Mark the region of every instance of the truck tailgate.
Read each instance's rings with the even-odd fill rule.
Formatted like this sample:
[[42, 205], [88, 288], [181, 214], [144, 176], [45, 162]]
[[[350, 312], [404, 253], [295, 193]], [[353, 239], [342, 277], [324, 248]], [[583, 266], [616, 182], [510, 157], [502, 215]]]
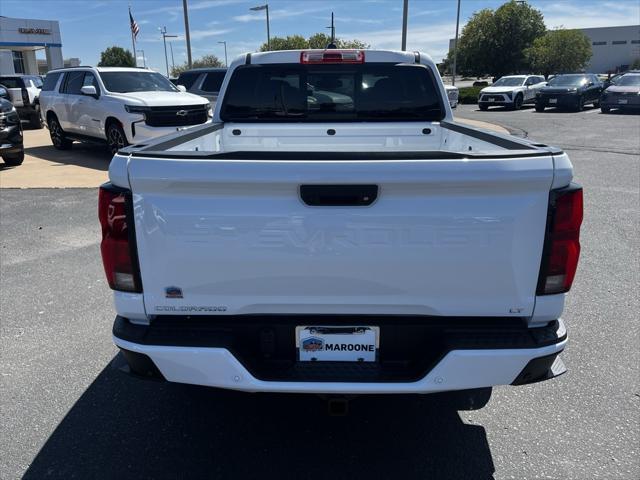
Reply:
[[[527, 316], [532, 314], [545, 231], [548, 197], [553, 175], [553, 157], [374, 161], [305, 161], [139, 158], [130, 157], [129, 182], [133, 193], [137, 244], [147, 315], [186, 315], [291, 313], [410, 314], [458, 316]], [[377, 199], [369, 206], [308, 206], [300, 198], [300, 185], [378, 185]]]

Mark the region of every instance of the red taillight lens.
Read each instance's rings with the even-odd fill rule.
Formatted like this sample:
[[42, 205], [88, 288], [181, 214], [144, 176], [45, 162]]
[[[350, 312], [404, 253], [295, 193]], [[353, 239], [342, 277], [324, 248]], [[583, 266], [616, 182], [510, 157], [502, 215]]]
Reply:
[[538, 295], [556, 294], [569, 291], [574, 280], [580, 252], [579, 232], [583, 217], [583, 192], [581, 187], [572, 183], [570, 186], [559, 190], [555, 190], [551, 192], [550, 200], [548, 226], [537, 291]]
[[302, 51], [300, 57], [300, 63], [304, 64], [349, 63], [347, 64], [364, 63], [365, 58], [364, 51], [360, 50], [340, 50], [330, 49], [332, 50], [316, 51]]
[[132, 242], [133, 234], [128, 223], [130, 217], [129, 213], [131, 197], [128, 191], [106, 184], [101, 187], [99, 193], [99, 218], [102, 229], [101, 253], [106, 276], [110, 287], [115, 290], [134, 292], [142, 292], [137, 260]]

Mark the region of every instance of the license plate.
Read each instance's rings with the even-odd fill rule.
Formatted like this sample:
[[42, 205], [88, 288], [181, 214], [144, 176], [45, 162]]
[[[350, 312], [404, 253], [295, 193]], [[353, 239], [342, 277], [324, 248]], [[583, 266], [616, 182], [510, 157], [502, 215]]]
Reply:
[[367, 326], [348, 327], [340, 326], [297, 326], [296, 331], [296, 345], [298, 352], [298, 358], [300, 362], [317, 361], [369, 362], [376, 362], [379, 345], [379, 327]]
[[550, 100], [549, 98], [549, 103], [552, 104], [557, 104], [557, 99], [553, 98], [551, 98]]
[[490, 101], [488, 102], [495, 102], [496, 101], [495, 98], [491, 98], [491, 96], [488, 100]]
[[628, 102], [628, 100], [626, 99], [619, 99], [618, 102], [618, 104], [627, 104]]

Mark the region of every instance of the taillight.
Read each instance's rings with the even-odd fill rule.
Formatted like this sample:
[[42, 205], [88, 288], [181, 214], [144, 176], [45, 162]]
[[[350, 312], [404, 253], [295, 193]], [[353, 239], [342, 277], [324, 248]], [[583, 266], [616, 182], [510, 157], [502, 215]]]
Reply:
[[300, 59], [300, 63], [305, 64], [325, 64], [344, 63], [351, 64], [364, 63], [365, 57], [364, 51], [360, 50], [344, 50], [328, 49], [330, 50], [306, 51], [301, 52]]
[[108, 183], [101, 186], [99, 192], [99, 206], [98, 213], [102, 231], [101, 253], [106, 276], [110, 287], [115, 290], [141, 293], [142, 289], [135, 245], [135, 235], [133, 229], [133, 213], [131, 195], [129, 191]]
[[25, 105], [29, 104], [29, 95], [27, 90], [25, 89], [27, 88], [22, 88], [21, 92], [22, 96], [23, 104]]
[[547, 228], [537, 290], [538, 295], [557, 294], [569, 291], [575, 276], [580, 252], [579, 231], [583, 216], [583, 192], [581, 186], [572, 183], [567, 187], [552, 191], [550, 195]]

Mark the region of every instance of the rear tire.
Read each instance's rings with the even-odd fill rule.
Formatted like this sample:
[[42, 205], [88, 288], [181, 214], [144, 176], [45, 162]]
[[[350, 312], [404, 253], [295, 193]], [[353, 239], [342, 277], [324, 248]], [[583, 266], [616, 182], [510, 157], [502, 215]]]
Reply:
[[121, 149], [129, 145], [124, 132], [120, 125], [114, 122], [113, 122], [108, 125], [106, 133], [108, 149], [113, 156]]
[[489, 105], [481, 105], [483, 104], [479, 105], [479, 109], [482, 111], [487, 111], [489, 107], [487, 106]]
[[545, 106], [536, 104], [535, 107], [536, 112], [544, 112], [545, 108]]
[[21, 152], [17, 154], [11, 154], [3, 155], [2, 158], [5, 164], [9, 166], [18, 166], [22, 164], [24, 160], [24, 151]]
[[593, 107], [595, 108], [599, 108], [600, 104], [600, 100], [595, 100], [593, 103]]
[[36, 105], [36, 111], [30, 117], [30, 121], [29, 123], [31, 128], [36, 129], [42, 129], [44, 125], [40, 113], [40, 107]]
[[62, 129], [56, 116], [52, 114], [48, 121], [48, 125], [50, 133], [51, 140], [54, 147], [59, 150], [68, 150], [72, 148], [72, 140], [68, 139], [65, 133]]
[[581, 96], [578, 100], [575, 110], [575, 111], [580, 112], [584, 110], [584, 97]]
[[610, 107], [602, 105], [600, 107], [602, 113], [610, 113], [611, 110]]

